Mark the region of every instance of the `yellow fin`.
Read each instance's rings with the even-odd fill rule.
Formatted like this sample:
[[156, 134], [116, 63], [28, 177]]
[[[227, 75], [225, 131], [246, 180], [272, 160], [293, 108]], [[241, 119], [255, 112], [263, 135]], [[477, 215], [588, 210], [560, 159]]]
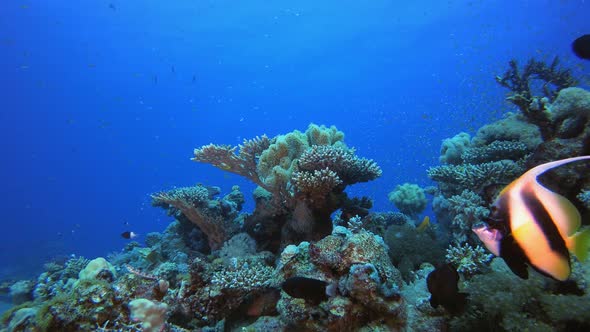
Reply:
[[575, 206], [565, 197], [548, 189], [538, 182], [535, 183], [535, 192], [539, 199], [547, 210], [563, 238], [571, 236], [577, 232], [581, 225], [581, 217], [579, 212]]
[[588, 258], [590, 247], [590, 227], [584, 227], [584, 228], [572, 236], [570, 239], [573, 244], [573, 248], [570, 249], [580, 261], [584, 261]]
[[426, 230], [428, 227], [430, 223], [429, 220], [430, 220], [429, 216], [425, 216], [423, 220], [416, 229], [418, 232], [422, 232]]

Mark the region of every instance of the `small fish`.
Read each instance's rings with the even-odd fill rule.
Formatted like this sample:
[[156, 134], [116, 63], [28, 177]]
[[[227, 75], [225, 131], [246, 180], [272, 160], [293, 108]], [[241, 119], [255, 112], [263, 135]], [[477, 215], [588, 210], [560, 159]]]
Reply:
[[109, 8], [114, 11], [116, 10], [116, 6], [112, 3], [109, 3]]
[[121, 232], [121, 236], [125, 239], [133, 239], [139, 236], [140, 235], [132, 231], [127, 231], [122, 233]]
[[416, 227], [416, 231], [418, 232], [422, 232], [426, 230], [430, 225], [430, 220], [429, 216], [425, 216], [422, 222]]
[[453, 266], [449, 264], [445, 264], [432, 271], [427, 277], [427, 286], [431, 295], [430, 302], [431, 306], [435, 308], [441, 305], [452, 315], [456, 315], [461, 314], [464, 310], [466, 302], [467, 293], [461, 293], [458, 288], [459, 274]]
[[292, 277], [285, 280], [282, 285], [282, 290], [286, 292], [289, 296], [303, 299], [315, 305], [327, 300], [329, 296], [333, 296], [335, 293], [335, 285], [333, 285], [321, 280], [311, 278], [296, 276], [297, 277]]
[[590, 34], [586, 34], [582, 36], [577, 38], [572, 44], [572, 50], [576, 56], [577, 56], [582, 59], [590, 60]]
[[581, 228], [581, 217], [579, 212], [569, 200], [541, 185], [537, 179], [543, 173], [553, 168], [576, 161], [590, 160], [590, 156], [581, 156], [551, 162], [536, 166], [508, 185], [501, 191], [492, 207], [492, 212], [486, 223], [475, 224], [472, 229], [490, 252], [504, 259], [506, 263], [515, 274], [524, 279], [528, 278], [527, 264], [542, 274], [559, 281], [566, 281], [571, 274], [570, 252], [575, 254], [582, 261], [587, 258], [590, 245], [590, 227]]

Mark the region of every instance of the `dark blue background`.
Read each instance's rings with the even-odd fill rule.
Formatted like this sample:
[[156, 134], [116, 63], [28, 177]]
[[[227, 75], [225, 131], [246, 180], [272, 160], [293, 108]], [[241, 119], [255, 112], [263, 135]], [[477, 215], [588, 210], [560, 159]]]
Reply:
[[1, 187], [0, 278], [27, 276], [40, 269], [43, 262], [58, 255], [76, 254], [92, 257], [120, 249], [126, 242], [118, 235], [127, 229], [144, 234], [165, 229], [170, 219], [148, 204], [150, 192], [200, 183], [221, 186], [225, 193], [236, 183], [243, 187], [249, 199], [253, 185], [238, 177], [190, 161], [193, 148], [209, 143], [234, 144], [263, 133], [272, 136], [297, 129], [304, 130], [310, 122], [336, 126], [346, 133], [346, 142], [361, 156], [374, 158], [383, 169], [382, 179], [350, 188], [352, 193], [373, 196], [376, 210], [393, 209], [385, 195], [397, 185], [407, 181], [427, 185], [426, 168], [437, 163], [441, 140], [462, 131], [472, 132], [511, 108], [503, 101], [506, 91], [494, 82], [494, 76], [503, 72], [510, 57], [524, 62], [532, 56], [549, 58], [556, 54], [579, 74], [588, 74], [587, 65], [569, 53], [570, 42], [579, 35], [590, 32], [588, 21], [590, 4], [583, 1], [414, 1], [410, 4], [383, 0], [361, 1], [231, 1], [227, 0], [129, 1], [23, 1], [7, 0], [0, 5], [0, 101]]

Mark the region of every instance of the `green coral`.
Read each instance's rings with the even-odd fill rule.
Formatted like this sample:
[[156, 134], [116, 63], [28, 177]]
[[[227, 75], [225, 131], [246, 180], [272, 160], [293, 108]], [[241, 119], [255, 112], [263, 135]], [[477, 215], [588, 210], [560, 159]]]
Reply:
[[478, 129], [478, 130], [472, 141], [473, 146], [478, 147], [486, 146], [496, 141], [509, 141], [521, 143], [526, 145], [528, 150], [534, 150], [542, 141], [541, 134], [538, 127], [527, 122], [525, 117], [521, 114], [511, 113], [507, 113], [503, 118], [490, 124], [487, 124]]
[[313, 146], [320, 145], [346, 147], [343, 142], [344, 134], [333, 126], [329, 127], [319, 126], [311, 123], [305, 133], [296, 130], [287, 134], [278, 136], [272, 139], [270, 145], [261, 153], [257, 167], [257, 173], [267, 188], [274, 188], [282, 186], [289, 181], [293, 173], [297, 168], [297, 161], [306, 150]]
[[408, 223], [400, 225], [392, 225], [387, 228], [384, 236], [384, 240], [388, 247], [388, 252], [391, 259], [394, 264], [400, 271], [405, 280], [410, 280], [413, 271], [417, 269], [422, 263], [427, 262], [434, 264], [440, 263], [444, 261], [444, 249], [437, 241], [434, 236], [433, 232], [429, 231], [418, 232], [413, 225]]
[[485, 219], [490, 213], [489, 209], [485, 207], [486, 203], [481, 197], [474, 192], [466, 189], [458, 195], [454, 195], [448, 198], [448, 208], [452, 215], [452, 222], [449, 226], [453, 234], [454, 238], [457, 242], [464, 242], [468, 240], [468, 236], [471, 232], [472, 226], [476, 223]]
[[491, 260], [493, 256], [480, 246], [474, 247], [466, 243], [461, 245], [450, 246], [447, 250], [446, 260], [456, 268], [458, 272], [467, 276], [471, 276], [482, 271], [482, 268]]
[[388, 194], [388, 200], [392, 203], [403, 213], [410, 216], [416, 216], [426, 208], [427, 202], [424, 189], [416, 184], [409, 183], [405, 183], [398, 186]]
[[519, 176], [524, 173], [525, 169], [521, 163], [510, 160], [497, 161], [478, 164], [442, 165], [429, 168], [427, 171], [428, 176], [433, 180], [439, 182], [439, 185], [445, 184], [439, 188], [446, 193], [457, 193], [467, 189], [473, 190], [478, 192], [490, 185], [499, 184], [503, 183], [508, 184]]
[[532, 273], [527, 280], [521, 279], [512, 273], [501, 258], [494, 258], [491, 264], [492, 270], [488, 273], [476, 275], [464, 284], [463, 291], [468, 293], [470, 302], [467, 312], [451, 321], [452, 330], [477, 330], [493, 328], [498, 331], [526, 331], [568, 331], [568, 326], [585, 326], [590, 319], [590, 295], [586, 293], [581, 296], [552, 294], [550, 285], [554, 282], [536, 273]]
[[461, 157], [464, 163], [474, 164], [507, 159], [514, 160], [518, 160], [525, 157], [528, 153], [532, 152], [527, 146], [526, 144], [512, 141], [493, 141], [491, 144], [481, 147], [466, 148]]
[[470, 147], [471, 143], [471, 138], [469, 134], [464, 132], [462, 132], [451, 138], [444, 139], [441, 146], [439, 161], [444, 164], [459, 164], [463, 163], [462, 156], [465, 150]]

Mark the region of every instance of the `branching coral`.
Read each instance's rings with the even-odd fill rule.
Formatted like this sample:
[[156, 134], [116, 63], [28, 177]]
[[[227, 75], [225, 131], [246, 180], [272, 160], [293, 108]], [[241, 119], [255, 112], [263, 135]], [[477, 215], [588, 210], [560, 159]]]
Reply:
[[[223, 170], [243, 176], [249, 179], [260, 186], [268, 190], [265, 183], [261, 180], [256, 172], [257, 161], [263, 151], [270, 146], [271, 142], [266, 135], [248, 140], [244, 140], [243, 144], [237, 147], [233, 147], [228, 145], [220, 145], [210, 144], [194, 150], [194, 161], [202, 162], [210, 164]], [[235, 152], [239, 147], [239, 153]]]
[[507, 159], [514, 160], [518, 160], [525, 157], [525, 156], [532, 151], [526, 146], [528, 145], [519, 142], [507, 141], [495, 141], [490, 144], [482, 147], [474, 147], [468, 148], [462, 153], [461, 157], [464, 163], [474, 164]]
[[[512, 94], [507, 99], [518, 106], [529, 122], [538, 126], [544, 139], [548, 139], [552, 137], [553, 131], [549, 114], [545, 106], [555, 99], [560, 90], [576, 85], [577, 81], [573, 77], [569, 69], [564, 69], [559, 67], [559, 59], [557, 55], [549, 66], [545, 62], [532, 59], [529, 60], [521, 72], [515, 59], [509, 61], [509, 69], [501, 76], [496, 76], [496, 81], [501, 85], [511, 90]], [[539, 80], [543, 82], [542, 89], [544, 97], [534, 96], [531, 90], [532, 80]]]
[[484, 200], [477, 194], [469, 190], [465, 190], [459, 195], [455, 195], [448, 198], [450, 212], [454, 215], [450, 227], [456, 241], [463, 242], [467, 240], [468, 234], [471, 234], [471, 229], [474, 223], [482, 220], [489, 215], [490, 211], [484, 206], [485, 204]]
[[338, 177], [337, 173], [327, 168], [305, 172], [298, 171], [293, 174], [291, 182], [298, 192], [304, 195], [313, 204], [317, 202], [323, 202], [326, 196], [336, 188], [342, 184], [342, 180]]
[[[511, 90], [514, 94], [510, 100], [514, 102], [518, 105], [517, 99], [521, 98], [529, 102], [533, 95], [531, 91], [531, 80], [536, 79], [544, 82], [542, 89], [545, 97], [549, 98], [550, 101], [554, 100], [560, 90], [576, 85], [577, 81], [572, 75], [571, 70], [559, 67], [559, 58], [556, 56], [549, 66], [544, 62], [531, 58], [524, 67], [522, 72], [519, 71], [517, 61], [513, 59], [509, 61], [509, 69], [501, 76], [496, 76], [496, 81], [501, 85]], [[552, 90], [549, 84], [554, 85], [555, 89]]]
[[[269, 195], [259, 196], [254, 214], [246, 221], [245, 228], [257, 241], [269, 243], [274, 247], [276, 239], [280, 237], [282, 245], [303, 240], [316, 240], [330, 233], [331, 229], [330, 215], [336, 210], [352, 203], [344, 191], [347, 185], [373, 180], [381, 175], [381, 169], [373, 160], [357, 157], [353, 149], [349, 149], [343, 142], [344, 134], [333, 127], [318, 126], [311, 123], [305, 133], [296, 130], [292, 132], [269, 139], [265, 136], [244, 143], [236, 154], [237, 147], [208, 145], [195, 150], [195, 161], [209, 163], [219, 168], [248, 177]], [[359, 213], [361, 209], [367, 206], [366, 201], [359, 201], [354, 212]]]
[[360, 182], [365, 182], [373, 180], [381, 176], [382, 172], [378, 165], [372, 160], [364, 158], [360, 158], [355, 155], [353, 149], [345, 149], [341, 147], [333, 146], [318, 146], [316, 145], [306, 150], [299, 159], [298, 164], [299, 171], [314, 171], [324, 169], [329, 169], [336, 173], [344, 185], [348, 185]]
[[494, 255], [488, 254], [486, 250], [479, 246], [474, 247], [466, 243], [461, 245], [450, 246], [446, 251], [446, 260], [456, 268], [458, 272], [468, 276], [471, 276], [481, 271], [482, 267], [488, 263]]
[[486, 186], [493, 184], [504, 183], [509, 183], [524, 172], [523, 166], [519, 163], [509, 160], [500, 160], [502, 161], [489, 162], [478, 164], [444, 165], [432, 167], [428, 169], [427, 173], [430, 178], [435, 181], [444, 183], [450, 186], [441, 190], [449, 189], [453, 192], [459, 192], [465, 189], [480, 191]]
[[234, 259], [230, 265], [221, 270], [214, 272], [212, 276], [211, 283], [218, 286], [222, 289], [239, 289], [242, 291], [247, 292], [256, 288], [267, 287], [272, 284], [273, 270], [271, 267], [258, 263], [249, 263], [245, 260], [241, 259]]

